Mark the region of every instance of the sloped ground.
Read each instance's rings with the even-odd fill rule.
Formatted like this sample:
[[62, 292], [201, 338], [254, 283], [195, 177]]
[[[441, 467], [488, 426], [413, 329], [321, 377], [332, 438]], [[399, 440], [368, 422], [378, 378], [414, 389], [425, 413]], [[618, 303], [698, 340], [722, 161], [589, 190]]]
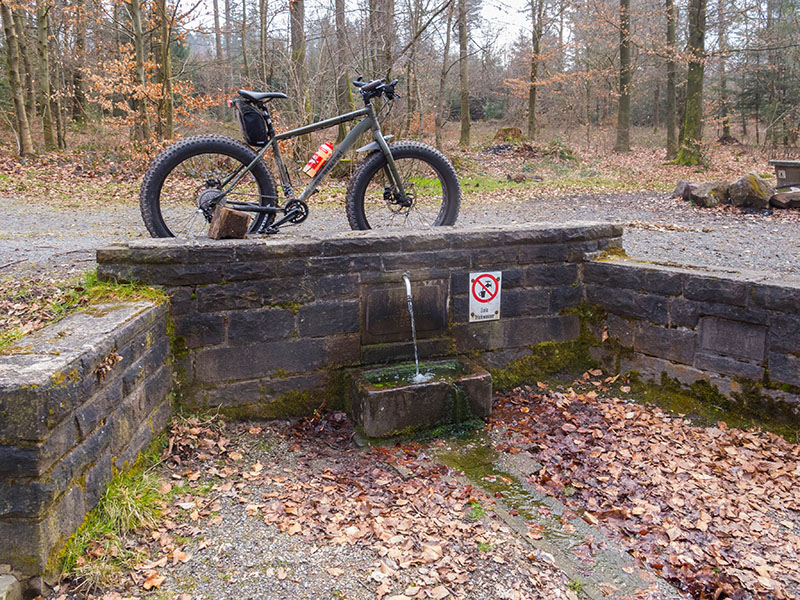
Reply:
[[[159, 524], [136, 531], [124, 545], [143, 552], [140, 563], [94, 594], [106, 600], [139, 597], [191, 599], [256, 598], [371, 598], [401, 600], [410, 598], [563, 599], [589, 598], [799, 598], [800, 515], [797, 492], [800, 475], [800, 446], [769, 433], [728, 428], [724, 423], [706, 429], [658, 409], [620, 399], [619, 382], [596, 371], [570, 386], [522, 388], [495, 398], [495, 414], [478, 440], [500, 456], [498, 463], [525, 485], [554, 502], [530, 504], [536, 509], [525, 513], [507, 491], [493, 485], [499, 475], [463, 475], [440, 460], [452, 442], [435, 440], [359, 449], [353, 442], [353, 428], [344, 413], [328, 413], [309, 420], [227, 424], [176, 418], [158, 471], [164, 504]], [[591, 568], [594, 558], [608, 552], [619, 557], [624, 576], [641, 582], [633, 591], [614, 584], [621, 578]], [[566, 561], [544, 550], [541, 542], [563, 537], [573, 560]], [[80, 566], [84, 569], [106, 554], [106, 539], [97, 539]], [[66, 581], [54, 597], [84, 597], [71, 589], [80, 580]]]

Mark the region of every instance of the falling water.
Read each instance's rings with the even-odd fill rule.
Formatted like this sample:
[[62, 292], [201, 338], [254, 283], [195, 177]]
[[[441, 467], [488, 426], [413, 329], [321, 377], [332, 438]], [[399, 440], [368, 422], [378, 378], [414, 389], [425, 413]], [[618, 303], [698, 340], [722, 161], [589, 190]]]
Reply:
[[417, 344], [415, 323], [410, 279], [407, 273], [404, 273], [402, 277], [406, 287], [407, 302], [410, 316], [416, 369], [416, 373], [413, 379], [414, 383], [423, 383], [428, 381], [433, 377], [433, 373], [424, 374], [420, 372], [418, 350]]

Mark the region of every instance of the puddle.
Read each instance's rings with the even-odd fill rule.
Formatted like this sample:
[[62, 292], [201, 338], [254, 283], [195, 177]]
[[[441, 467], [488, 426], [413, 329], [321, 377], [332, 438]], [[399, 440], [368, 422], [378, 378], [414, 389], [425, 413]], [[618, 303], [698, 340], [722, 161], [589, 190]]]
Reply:
[[635, 565], [633, 558], [561, 504], [558, 500], [536, 490], [524, 481], [525, 476], [538, 470], [540, 465], [525, 455], [507, 455], [498, 453], [492, 446], [487, 433], [460, 440], [449, 440], [446, 448], [437, 451], [437, 458], [446, 465], [464, 473], [471, 483], [497, 498], [508, 508], [512, 509], [534, 535], [531, 543], [546, 554], [542, 558], [550, 560], [568, 576], [580, 582], [586, 595], [591, 598], [614, 597], [633, 595], [657, 585], [661, 598], [682, 598], [677, 591], [650, 571], [644, 571]]
[[364, 372], [363, 376], [370, 384], [378, 388], [392, 387], [434, 381], [452, 382], [466, 373], [464, 365], [459, 361], [444, 361], [432, 363], [421, 363], [419, 367], [419, 373], [422, 377], [417, 377], [417, 368], [415, 363], [406, 363]]

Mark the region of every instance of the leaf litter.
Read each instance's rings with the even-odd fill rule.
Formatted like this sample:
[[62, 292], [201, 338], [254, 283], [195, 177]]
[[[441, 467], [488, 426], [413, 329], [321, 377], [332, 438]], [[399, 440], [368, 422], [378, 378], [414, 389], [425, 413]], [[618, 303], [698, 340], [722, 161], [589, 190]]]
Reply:
[[582, 514], [587, 522], [598, 525], [636, 557], [653, 567], [659, 574], [696, 598], [800, 598], [800, 446], [769, 432], [729, 428], [724, 422], [705, 428], [651, 406], [635, 404], [616, 397], [612, 388], [617, 378], [603, 378], [600, 370], [592, 371], [568, 387], [524, 386], [502, 396], [496, 403], [490, 426], [504, 433], [497, 449], [506, 453], [529, 452], [542, 467], [528, 482]]
[[[362, 450], [354, 447], [352, 426], [344, 413], [328, 412], [313, 419], [227, 424], [218, 416], [174, 419], [159, 468], [165, 505], [159, 525], [135, 531], [125, 543], [148, 557], [92, 596], [104, 600], [143, 597], [155, 589], [171, 598], [238, 597], [242, 588], [272, 590], [263, 597], [332, 597], [392, 599], [429, 598], [578, 598], [580, 586], [570, 581], [498, 517], [495, 498], [455, 477], [433, 457], [431, 445], [412, 442]], [[694, 599], [798, 599], [800, 536], [797, 488], [800, 475], [800, 447], [767, 432], [732, 429], [721, 423], [705, 429], [657, 408], [630, 403], [613, 394], [623, 382], [595, 370], [566, 388], [540, 382], [497, 397], [489, 428], [499, 452], [531, 454], [542, 467], [528, 483], [553, 496]], [[61, 599], [88, 597], [74, 590], [75, 580], [62, 583]], [[542, 532], [530, 522], [527, 535], [534, 540]], [[575, 550], [591, 554], [593, 539]]]

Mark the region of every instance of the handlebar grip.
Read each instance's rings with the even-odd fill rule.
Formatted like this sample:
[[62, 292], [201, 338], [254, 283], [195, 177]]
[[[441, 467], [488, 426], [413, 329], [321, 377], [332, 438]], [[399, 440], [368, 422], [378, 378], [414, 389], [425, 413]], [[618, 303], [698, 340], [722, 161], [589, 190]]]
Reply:
[[363, 92], [368, 92], [374, 90], [384, 83], [386, 79], [380, 78], [382, 79], [377, 79], [370, 82], [362, 87], [361, 90]]
[[368, 84], [367, 83], [363, 81], [363, 80], [362, 76], [358, 76], [355, 80], [352, 81], [352, 84], [357, 87], [361, 88]]

